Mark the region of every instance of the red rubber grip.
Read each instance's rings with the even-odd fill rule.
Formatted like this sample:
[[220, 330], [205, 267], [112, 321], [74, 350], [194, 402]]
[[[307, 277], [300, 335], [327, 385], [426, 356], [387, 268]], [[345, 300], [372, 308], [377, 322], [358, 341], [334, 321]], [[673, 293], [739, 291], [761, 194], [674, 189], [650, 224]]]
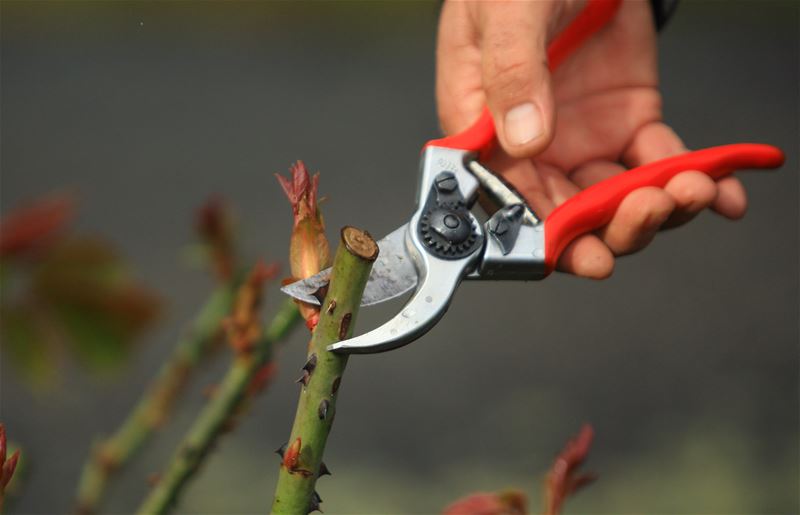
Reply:
[[760, 168], [777, 168], [784, 163], [784, 153], [779, 149], [771, 145], [745, 143], [719, 146], [687, 153], [647, 164], [598, 183], [580, 192], [556, 208], [544, 221], [545, 245], [545, 262], [547, 274], [554, 270], [559, 257], [567, 245], [580, 235], [593, 231], [609, 223], [623, 199], [634, 190], [647, 186], [664, 187], [671, 178], [684, 171], [691, 170], [700, 171], [715, 179], [719, 179], [739, 169]]
[[[550, 70], [553, 71], [587, 39], [611, 20], [619, 7], [621, 0], [589, 0], [586, 6], [572, 22], [551, 43], [548, 48], [548, 61]], [[458, 134], [428, 141], [423, 147], [434, 146], [481, 152], [479, 158], [485, 159], [494, 147], [496, 133], [494, 122], [491, 113], [485, 106], [480, 116], [470, 127]]]

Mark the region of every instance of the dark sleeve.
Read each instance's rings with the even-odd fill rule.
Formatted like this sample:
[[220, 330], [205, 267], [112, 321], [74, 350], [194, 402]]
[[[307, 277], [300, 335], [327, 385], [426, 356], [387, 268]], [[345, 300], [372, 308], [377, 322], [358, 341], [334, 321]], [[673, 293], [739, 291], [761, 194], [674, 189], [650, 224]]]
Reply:
[[678, 4], [678, 0], [650, 0], [651, 4], [655, 23], [657, 30], [661, 30], [674, 13]]

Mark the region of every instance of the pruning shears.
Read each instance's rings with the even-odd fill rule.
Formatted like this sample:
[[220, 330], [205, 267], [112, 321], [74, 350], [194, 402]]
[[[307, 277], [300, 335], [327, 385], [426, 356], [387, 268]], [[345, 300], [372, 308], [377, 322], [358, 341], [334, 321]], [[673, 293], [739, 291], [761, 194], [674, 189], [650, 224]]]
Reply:
[[[691, 152], [647, 164], [627, 171], [585, 189], [562, 204], [543, 221], [528, 205], [519, 193], [481, 163], [490, 153], [495, 143], [495, 129], [491, 113], [485, 108], [480, 118], [463, 133], [426, 142], [421, 157], [417, 207], [410, 220], [378, 242], [380, 251], [365, 289], [362, 305], [376, 304], [415, 291], [397, 315], [371, 332], [330, 345], [328, 349], [340, 353], [375, 353], [395, 349], [416, 340], [432, 328], [444, 315], [458, 286], [465, 279], [490, 280], [537, 280], [545, 278], [555, 269], [558, 258], [567, 245], [580, 235], [593, 231], [607, 224], [626, 195], [639, 188], [647, 186], [663, 187], [674, 175], [687, 170], [697, 170], [717, 180], [738, 169], [779, 167], [785, 159], [780, 149], [769, 145], [748, 143], [719, 146]], [[620, 4], [620, 0], [589, 0], [587, 6], [548, 48], [549, 65], [554, 69], [588, 38], [611, 20]], [[329, 282], [329, 269], [311, 277], [282, 287], [284, 292], [300, 300], [314, 304], [321, 302], [313, 295]], [[480, 195], [500, 208], [482, 224], [471, 210]]]

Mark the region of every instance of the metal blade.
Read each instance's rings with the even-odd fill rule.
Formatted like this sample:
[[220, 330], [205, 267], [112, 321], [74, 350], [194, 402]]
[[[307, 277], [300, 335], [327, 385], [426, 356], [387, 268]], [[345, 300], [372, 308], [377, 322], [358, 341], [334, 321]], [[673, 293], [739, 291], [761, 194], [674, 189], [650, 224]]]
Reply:
[[[412, 260], [406, 250], [405, 237], [408, 227], [407, 223], [389, 234], [378, 242], [380, 250], [379, 255], [374, 264], [363, 295], [361, 305], [366, 306], [377, 304], [405, 294], [411, 290], [417, 285], [418, 279], [417, 273]], [[309, 278], [289, 284], [281, 288], [283, 292], [299, 300], [317, 305], [321, 302], [315, 297], [315, 293], [329, 282], [331, 269], [328, 268]]]

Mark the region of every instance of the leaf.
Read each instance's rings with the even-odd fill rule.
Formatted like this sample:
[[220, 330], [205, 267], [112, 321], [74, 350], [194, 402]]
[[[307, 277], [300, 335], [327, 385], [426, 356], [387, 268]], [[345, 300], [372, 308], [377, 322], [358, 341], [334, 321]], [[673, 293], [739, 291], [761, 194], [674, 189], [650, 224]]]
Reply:
[[75, 206], [72, 197], [61, 194], [54, 194], [39, 199], [25, 206], [20, 207], [5, 215], [0, 222], [0, 257], [16, 256], [32, 250], [39, 250], [54, 242], [56, 235], [64, 229], [74, 216]]
[[[11, 450], [10, 455], [7, 453], [7, 437], [4, 424], [0, 423], [0, 509], [2, 508], [3, 500], [8, 486], [15, 474], [21, 453], [19, 449]], [[16, 447], [12, 445], [8, 447]]]
[[115, 319], [125, 330], [136, 333], [149, 325], [157, 316], [160, 303], [155, 294], [135, 282], [130, 276], [127, 264], [122, 261], [108, 244], [99, 240], [83, 239], [72, 239], [58, 246], [33, 276], [33, 286], [39, 297], [52, 306], [77, 305], [94, 311], [99, 315]]
[[56, 307], [56, 316], [61, 324], [61, 328], [79, 359], [85, 364], [98, 371], [116, 368], [122, 364], [127, 356], [130, 342], [132, 335], [124, 329], [116, 319], [78, 305], [62, 304]]
[[[122, 363], [135, 339], [156, 320], [161, 305], [155, 294], [134, 279], [127, 264], [108, 243], [98, 239], [65, 236], [62, 231], [73, 214], [73, 200], [65, 196], [50, 196], [13, 212], [2, 221], [0, 227], [0, 285], [3, 289], [0, 307], [2, 318], [2, 346], [13, 364], [19, 367], [24, 377], [36, 386], [50, 386], [57, 375], [58, 360], [64, 341], [86, 363], [96, 370]], [[16, 266], [18, 256], [25, 259], [18, 262], [24, 266]]]
[[588, 455], [594, 436], [594, 432], [591, 425], [585, 424], [575, 438], [569, 440], [554, 462], [547, 476], [546, 486], [545, 513], [549, 515], [554, 515], [558, 514], [567, 498], [573, 495], [582, 488], [593, 482], [597, 477], [593, 474], [580, 474], [577, 470], [584, 462]]
[[521, 492], [513, 490], [497, 493], [478, 493], [472, 494], [457, 501], [445, 508], [442, 515], [524, 515], [527, 511], [527, 500], [525, 495]]
[[41, 305], [46, 306], [56, 323], [54, 330], [66, 340], [84, 363], [96, 370], [118, 366], [128, 355], [129, 348], [138, 336], [154, 322], [159, 312], [160, 303], [154, 293], [139, 285], [131, 278], [127, 266], [104, 241], [89, 239], [70, 239], [53, 248], [37, 269], [33, 271], [32, 283], [33, 293]]
[[41, 388], [53, 385], [58, 374], [57, 361], [54, 356], [53, 347], [53, 342], [49, 341], [45, 332], [36, 321], [33, 311], [26, 307], [2, 307], [0, 311], [0, 331], [2, 347], [15, 367], [22, 373], [23, 377], [34, 385]]

